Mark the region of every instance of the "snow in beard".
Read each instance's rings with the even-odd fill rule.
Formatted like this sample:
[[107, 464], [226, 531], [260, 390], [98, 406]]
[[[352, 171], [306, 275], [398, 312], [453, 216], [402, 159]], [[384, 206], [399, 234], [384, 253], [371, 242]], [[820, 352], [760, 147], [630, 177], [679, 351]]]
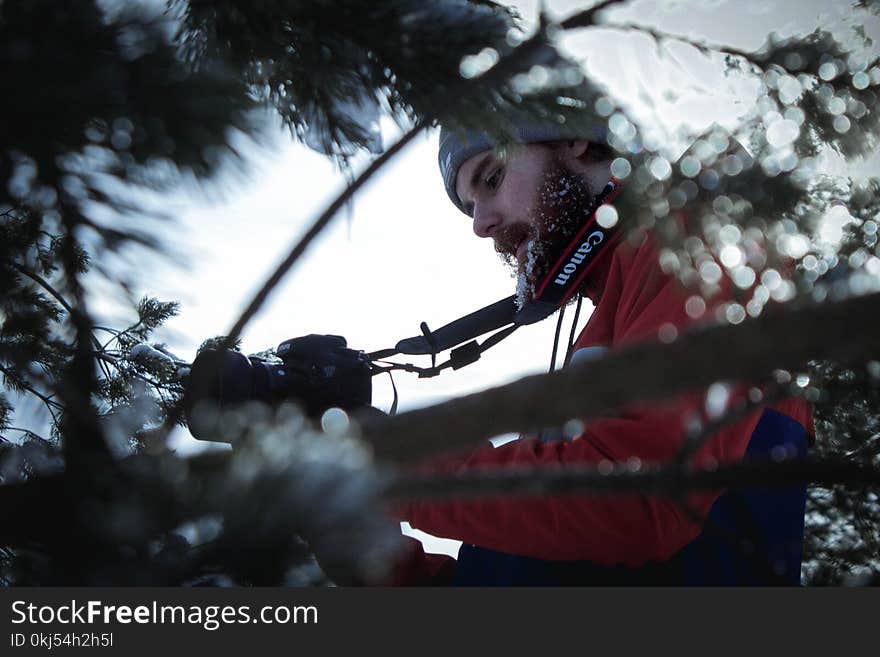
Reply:
[[594, 198], [581, 175], [570, 171], [558, 161], [550, 163], [544, 175], [535, 205], [530, 214], [537, 219], [528, 229], [528, 238], [525, 262], [521, 269], [510, 249], [510, 241], [519, 242], [517, 229], [512, 227], [508, 241], [500, 240], [495, 246], [512, 267], [517, 279], [516, 302], [518, 309], [534, 297], [535, 289], [547, 275], [559, 256], [582, 226]]

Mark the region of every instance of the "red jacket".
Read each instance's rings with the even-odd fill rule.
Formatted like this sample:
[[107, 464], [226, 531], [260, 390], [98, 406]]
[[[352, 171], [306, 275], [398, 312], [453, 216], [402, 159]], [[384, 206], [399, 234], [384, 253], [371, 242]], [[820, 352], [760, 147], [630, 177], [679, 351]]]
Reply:
[[[453, 538], [494, 550], [553, 561], [586, 560], [602, 565], [617, 564], [632, 566], [667, 559], [700, 534], [701, 526], [668, 499], [637, 495], [601, 497], [561, 496], [417, 502], [397, 508], [402, 518], [417, 528], [438, 536]], [[596, 464], [605, 459], [616, 463], [635, 457], [644, 462], [662, 462], [674, 456], [681, 447], [686, 420], [702, 415], [705, 393], [684, 394], [663, 404], [639, 405], [613, 417], [591, 418], [585, 422], [585, 432], [575, 439], [546, 442], [525, 438], [494, 449], [490, 444], [462, 457], [438, 460], [433, 470], [447, 472], [511, 465]], [[694, 322], [685, 311], [686, 292], [659, 268], [657, 249], [649, 239], [636, 248], [625, 242], [597, 263], [590, 277], [593, 289], [601, 290], [595, 310], [576, 342], [576, 348], [595, 346], [614, 348], [639, 341], [656, 340], [660, 328], [670, 324], [678, 329]], [[741, 459], [761, 414], [759, 410], [721, 430], [694, 456], [693, 463], [737, 461]], [[398, 582], [423, 583], [438, 572], [450, 572], [451, 564], [440, 556], [423, 557], [417, 549], [399, 569]], [[792, 400], [773, 406], [812, 433], [810, 406], [800, 400]], [[722, 491], [690, 493], [687, 501], [704, 516]]]

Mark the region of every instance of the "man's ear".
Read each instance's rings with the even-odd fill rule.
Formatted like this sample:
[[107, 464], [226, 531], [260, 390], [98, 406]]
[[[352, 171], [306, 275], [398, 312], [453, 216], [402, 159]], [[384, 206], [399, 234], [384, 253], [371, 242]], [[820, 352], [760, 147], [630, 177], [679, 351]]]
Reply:
[[564, 149], [566, 156], [575, 159], [583, 159], [586, 155], [589, 149], [589, 140], [570, 140], [565, 142], [564, 143]]

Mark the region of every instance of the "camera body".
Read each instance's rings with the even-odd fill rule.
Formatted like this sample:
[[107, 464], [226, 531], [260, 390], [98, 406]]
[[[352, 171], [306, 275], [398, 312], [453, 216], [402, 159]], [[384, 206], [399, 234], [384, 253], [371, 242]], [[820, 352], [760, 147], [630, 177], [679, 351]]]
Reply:
[[218, 440], [218, 412], [251, 401], [259, 401], [274, 407], [286, 401], [297, 402], [308, 416], [317, 417], [330, 407], [337, 407], [350, 411], [370, 407], [372, 393], [370, 360], [363, 351], [349, 349], [343, 336], [311, 334], [282, 342], [275, 351], [281, 362], [271, 362], [230, 350], [206, 349], [200, 351], [192, 365], [184, 397], [184, 408], [190, 431], [196, 439]]

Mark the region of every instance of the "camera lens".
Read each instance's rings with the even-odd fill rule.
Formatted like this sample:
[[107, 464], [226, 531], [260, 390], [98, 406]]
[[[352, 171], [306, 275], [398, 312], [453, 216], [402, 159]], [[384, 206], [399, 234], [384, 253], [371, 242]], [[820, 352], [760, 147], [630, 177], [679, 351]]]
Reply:
[[190, 431], [194, 437], [209, 439], [217, 435], [217, 412], [219, 408], [228, 407], [255, 399], [266, 399], [263, 395], [268, 389], [268, 374], [264, 363], [254, 363], [241, 353], [227, 350], [206, 349], [199, 353], [192, 365], [184, 397], [184, 409]]
[[190, 431], [195, 438], [213, 440], [222, 432], [220, 410], [254, 401], [274, 406], [288, 400], [296, 402], [308, 416], [317, 417], [327, 409], [334, 406], [349, 410], [368, 406], [371, 402], [371, 364], [364, 352], [348, 349], [342, 336], [309, 335], [283, 342], [276, 351], [283, 357], [283, 362], [265, 362], [255, 357], [249, 358], [237, 351], [205, 349], [198, 354], [192, 366], [184, 398], [184, 407]]

